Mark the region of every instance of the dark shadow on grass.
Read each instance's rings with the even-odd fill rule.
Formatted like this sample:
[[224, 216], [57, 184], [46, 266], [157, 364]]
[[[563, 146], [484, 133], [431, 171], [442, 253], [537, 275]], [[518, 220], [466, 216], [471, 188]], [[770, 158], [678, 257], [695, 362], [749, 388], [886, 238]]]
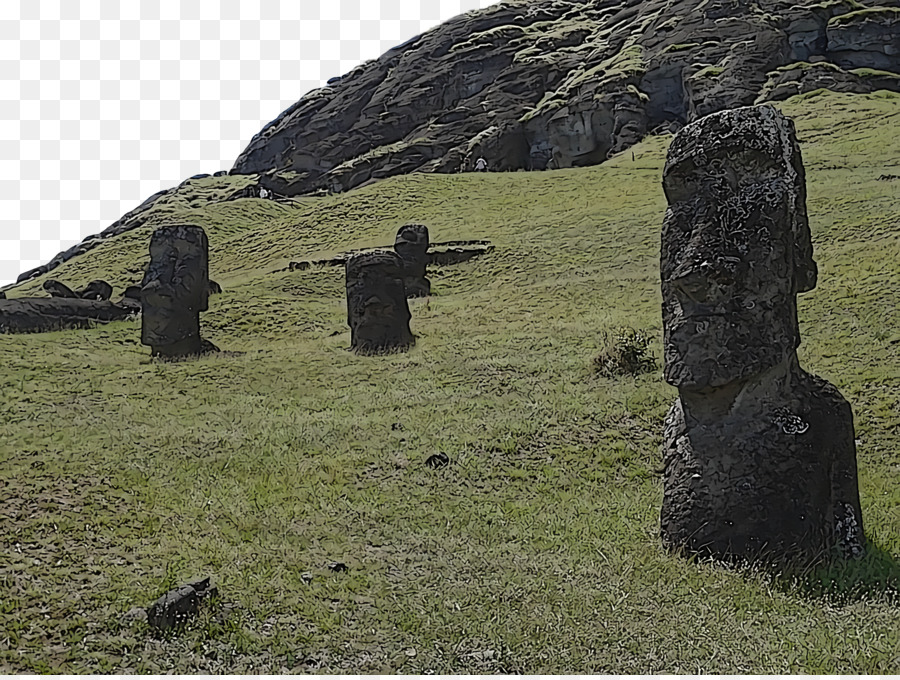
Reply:
[[836, 559], [803, 568], [786, 568], [774, 577], [780, 591], [790, 594], [796, 594], [813, 599], [825, 598], [833, 602], [843, 603], [872, 598], [887, 598], [894, 604], [900, 604], [900, 560], [871, 539], [867, 539], [866, 554], [858, 559]]

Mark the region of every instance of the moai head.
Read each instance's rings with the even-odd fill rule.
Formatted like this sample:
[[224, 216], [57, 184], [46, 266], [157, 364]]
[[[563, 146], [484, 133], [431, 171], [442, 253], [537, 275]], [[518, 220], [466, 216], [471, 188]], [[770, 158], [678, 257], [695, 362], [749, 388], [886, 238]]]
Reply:
[[386, 353], [406, 348], [415, 343], [409, 325], [411, 316], [407, 302], [403, 280], [403, 265], [399, 256], [389, 251], [376, 251], [354, 254], [346, 261], [346, 279], [348, 314], [348, 324], [351, 329], [351, 348], [362, 354]]
[[670, 145], [662, 183], [669, 204], [662, 231], [661, 264], [664, 334], [665, 380], [679, 388], [698, 389], [719, 387], [764, 371], [790, 356], [800, 343], [795, 296], [816, 286], [816, 272], [806, 210], [805, 175], [792, 122], [770, 106], [738, 108], [709, 115], [683, 128]]
[[428, 262], [429, 234], [427, 226], [419, 224], [408, 224], [400, 228], [395, 239], [394, 250], [403, 260], [404, 276], [404, 281], [407, 297], [420, 297], [429, 295], [431, 290], [430, 282], [426, 277], [426, 269]]
[[200, 349], [199, 312], [207, 310], [208, 304], [208, 240], [202, 228], [194, 226], [164, 226], [155, 231], [150, 240], [150, 260], [141, 286], [142, 318], [142, 343], [152, 347], [154, 354], [169, 354], [164, 348], [174, 346], [180, 349], [175, 353], [196, 354]]
[[407, 260], [415, 262], [424, 261], [427, 256], [427, 252], [429, 245], [429, 234], [427, 226], [420, 224], [408, 224], [403, 226], [399, 229], [395, 239], [394, 249], [403, 260]]

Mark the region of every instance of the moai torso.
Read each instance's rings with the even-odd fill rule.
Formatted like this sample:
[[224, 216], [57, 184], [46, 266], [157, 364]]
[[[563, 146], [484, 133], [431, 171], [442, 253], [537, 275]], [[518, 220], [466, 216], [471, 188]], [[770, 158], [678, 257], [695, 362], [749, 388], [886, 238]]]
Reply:
[[351, 349], [362, 354], [379, 354], [402, 350], [414, 344], [414, 339], [409, 326], [411, 316], [406, 298], [403, 280], [403, 265], [399, 256], [389, 251], [376, 251], [353, 255], [346, 262], [346, 279], [348, 323], [351, 329]]
[[716, 113], [687, 126], [673, 141], [666, 164], [664, 186], [669, 203], [662, 235], [661, 266], [663, 301], [665, 379], [679, 389], [679, 397], [667, 416], [664, 437], [664, 495], [661, 519], [664, 545], [721, 558], [814, 560], [837, 549], [846, 556], [862, 554], [863, 538], [858, 496], [852, 411], [834, 387], [800, 369], [795, 350], [800, 343], [795, 296], [816, 286], [816, 272], [805, 208], [805, 177], [792, 124], [773, 108], [763, 105]]
[[403, 277], [407, 298], [430, 296], [431, 286], [430, 282], [426, 277], [426, 269], [428, 262], [429, 232], [425, 225], [416, 224], [409, 224], [400, 228], [396, 237], [394, 249], [403, 261]]
[[208, 291], [208, 244], [206, 235], [202, 228], [194, 226], [168, 226], [157, 229], [151, 237], [150, 248], [150, 260], [141, 286], [142, 320], [142, 343], [150, 346], [154, 356], [184, 356], [201, 353], [199, 313], [207, 309]]

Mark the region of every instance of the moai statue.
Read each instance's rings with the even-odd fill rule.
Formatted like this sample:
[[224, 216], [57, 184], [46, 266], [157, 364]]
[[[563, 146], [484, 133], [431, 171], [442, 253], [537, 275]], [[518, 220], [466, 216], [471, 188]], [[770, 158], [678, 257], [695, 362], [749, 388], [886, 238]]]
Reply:
[[60, 298], [76, 298], [80, 296], [73, 291], [73, 290], [64, 284], [54, 279], [47, 279], [43, 284], [44, 290], [48, 292], [51, 297]]
[[113, 290], [111, 285], [105, 281], [101, 280], [93, 280], [84, 288], [76, 292], [78, 296], [83, 299], [97, 300], [101, 301], [110, 299], [112, 295]]
[[430, 296], [431, 284], [426, 277], [426, 267], [428, 263], [429, 232], [425, 225], [417, 224], [409, 224], [401, 227], [396, 236], [394, 249], [403, 261], [403, 276], [407, 298]]
[[373, 251], [353, 255], [346, 261], [346, 278], [348, 321], [351, 331], [351, 349], [361, 354], [383, 354], [407, 349], [415, 343], [409, 324], [411, 316], [406, 298], [403, 280], [403, 262], [397, 254], [389, 251]]
[[204, 229], [194, 226], [163, 226], [154, 231], [150, 243], [150, 260], [141, 286], [142, 320], [142, 343], [151, 347], [152, 356], [173, 357], [197, 355], [211, 347], [200, 338], [199, 313], [208, 309], [208, 242]]
[[796, 350], [800, 342], [796, 296], [815, 287], [817, 275], [807, 217], [804, 169], [792, 122], [770, 106], [740, 108], [709, 115], [683, 128], [670, 146], [662, 183], [669, 204], [662, 231], [661, 272], [665, 378], [680, 394], [666, 417], [664, 435], [664, 491], [660, 530], [665, 547], [723, 559], [809, 562], [838, 553], [848, 558], [863, 555], [864, 539], [859, 500], [852, 410], [835, 387], [799, 367]]

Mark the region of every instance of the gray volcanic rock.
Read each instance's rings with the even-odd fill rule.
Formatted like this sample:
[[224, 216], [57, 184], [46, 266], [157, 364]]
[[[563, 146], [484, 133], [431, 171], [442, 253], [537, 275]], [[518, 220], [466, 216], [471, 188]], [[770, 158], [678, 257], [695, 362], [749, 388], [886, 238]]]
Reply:
[[[286, 197], [318, 190], [342, 191], [379, 178], [415, 171], [458, 172], [478, 156], [486, 157], [491, 170], [537, 169], [591, 165], [627, 148], [655, 129], [676, 129], [707, 113], [755, 103], [762, 95], [773, 70], [802, 61], [834, 61], [843, 69], [873, 68], [886, 71], [878, 85], [897, 89], [891, 74], [900, 72], [896, 0], [862, 10], [854, 0], [821, 3], [810, 0], [530, 0], [510, 0], [455, 18], [395, 48], [302, 98], [257, 134], [236, 161], [232, 173], [263, 173], [260, 184]], [[834, 80], [842, 90], [871, 91], [871, 81], [853, 76]], [[820, 78], [814, 81], [827, 88], [832, 81]]]
[[666, 418], [664, 436], [664, 493], [661, 514], [661, 535], [665, 546], [719, 558], [815, 561], [835, 551], [849, 558], [863, 554], [864, 540], [859, 498], [852, 408], [833, 385], [802, 370], [795, 353], [800, 341], [796, 296], [815, 287], [817, 277], [807, 216], [804, 170], [793, 124], [770, 106], [740, 108], [711, 115], [683, 129], [670, 146], [662, 182], [669, 205], [662, 230], [661, 267], [664, 337], [664, 378], [678, 389], [678, 397]]

